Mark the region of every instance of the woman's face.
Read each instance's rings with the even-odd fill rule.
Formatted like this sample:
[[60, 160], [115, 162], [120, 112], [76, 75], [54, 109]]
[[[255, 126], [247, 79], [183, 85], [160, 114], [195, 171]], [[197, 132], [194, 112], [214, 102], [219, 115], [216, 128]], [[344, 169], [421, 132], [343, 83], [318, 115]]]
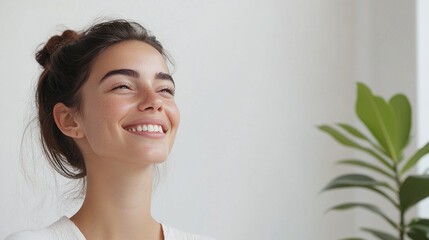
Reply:
[[166, 160], [174, 142], [179, 123], [180, 117], [174, 98], [174, 82], [170, 75], [164, 59], [158, 51], [148, 44], [140, 41], [131, 40], [118, 43], [109, 47], [94, 60], [88, 79], [82, 87], [82, 115], [77, 119], [85, 137], [78, 139], [77, 143], [86, 158], [93, 156], [103, 159], [111, 159], [143, 164], [159, 163]]

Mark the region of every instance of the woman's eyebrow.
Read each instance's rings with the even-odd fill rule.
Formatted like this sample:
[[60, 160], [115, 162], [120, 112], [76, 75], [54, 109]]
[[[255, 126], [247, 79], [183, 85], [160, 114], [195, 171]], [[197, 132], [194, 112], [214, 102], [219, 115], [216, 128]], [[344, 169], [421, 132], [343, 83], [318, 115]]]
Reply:
[[122, 75], [129, 76], [135, 78], [139, 78], [140, 75], [139, 74], [137, 71], [130, 69], [116, 69], [118, 70], [114, 70], [110, 71], [103, 76], [100, 81], [99, 84], [105, 79], [110, 76], [120, 74], [118, 75]]
[[[101, 79], [99, 83], [99, 84], [104, 80], [110, 76], [115, 75], [122, 75], [129, 76], [135, 78], [139, 78], [140, 76], [140, 75], [137, 71], [130, 69], [115, 69], [117, 70], [112, 70], [105, 74]], [[159, 72], [155, 74], [155, 79], [162, 80], [168, 80], [172, 82], [175, 87], [175, 83], [171, 75], [163, 72]]]
[[171, 75], [163, 72], [159, 72], [155, 74], [155, 79], [164, 80], [168, 80], [172, 82], [175, 87], [175, 83]]

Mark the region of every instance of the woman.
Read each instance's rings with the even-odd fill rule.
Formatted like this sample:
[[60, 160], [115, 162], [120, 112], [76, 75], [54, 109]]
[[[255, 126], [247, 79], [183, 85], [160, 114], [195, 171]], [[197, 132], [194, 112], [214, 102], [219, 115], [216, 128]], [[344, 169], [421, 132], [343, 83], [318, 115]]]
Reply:
[[205, 237], [179, 231], [167, 225], [158, 223], [151, 215], [152, 165], [165, 161], [173, 145], [180, 119], [179, 112], [174, 100], [175, 84], [166, 64], [167, 57], [160, 43], [139, 24], [122, 20], [115, 20], [97, 24], [80, 33], [70, 30], [64, 31], [61, 36], [53, 36], [36, 55], [36, 59], [44, 68], [38, 83], [36, 97], [43, 149], [51, 165], [61, 174], [67, 177], [77, 179], [86, 177], [86, 194], [82, 207], [71, 219], [64, 216], [50, 226], [40, 230], [26, 231], [11, 235], [7, 239], [161, 239], [210, 239]]

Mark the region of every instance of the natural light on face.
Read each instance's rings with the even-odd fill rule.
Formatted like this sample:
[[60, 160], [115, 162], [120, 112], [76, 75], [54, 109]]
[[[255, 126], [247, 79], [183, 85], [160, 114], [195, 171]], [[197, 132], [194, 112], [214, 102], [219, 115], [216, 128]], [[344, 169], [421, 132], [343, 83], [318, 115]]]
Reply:
[[82, 88], [83, 114], [79, 121], [86, 136], [77, 143], [83, 152], [84, 157], [108, 159], [124, 161], [146, 165], [165, 161], [173, 145], [180, 119], [180, 115], [174, 99], [175, 85], [173, 80], [169, 73], [165, 60], [157, 50], [144, 42], [132, 40], [123, 42], [113, 45], [100, 54], [95, 60], [88, 79]]

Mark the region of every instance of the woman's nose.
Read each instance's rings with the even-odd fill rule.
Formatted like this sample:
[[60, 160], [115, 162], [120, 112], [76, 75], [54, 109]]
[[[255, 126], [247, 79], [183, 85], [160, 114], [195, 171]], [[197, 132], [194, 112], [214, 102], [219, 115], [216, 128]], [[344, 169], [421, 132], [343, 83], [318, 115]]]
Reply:
[[143, 90], [143, 95], [140, 99], [139, 106], [138, 104], [138, 109], [142, 111], [149, 110], [162, 111], [163, 107], [163, 102], [158, 93], [157, 93], [152, 89], [147, 88]]

